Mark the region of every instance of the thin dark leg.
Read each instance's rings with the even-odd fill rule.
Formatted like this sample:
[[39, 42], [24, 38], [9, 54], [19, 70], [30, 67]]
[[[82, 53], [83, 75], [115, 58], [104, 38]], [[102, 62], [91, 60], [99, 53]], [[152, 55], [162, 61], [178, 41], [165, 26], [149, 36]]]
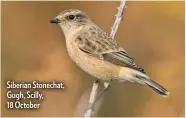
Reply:
[[95, 83], [99, 83], [99, 80], [97, 79], [93, 82]]
[[94, 108], [95, 103], [101, 98], [108, 89], [110, 87], [109, 83], [104, 83], [104, 88], [96, 98], [94, 102], [92, 103], [90, 107], [93, 108]]

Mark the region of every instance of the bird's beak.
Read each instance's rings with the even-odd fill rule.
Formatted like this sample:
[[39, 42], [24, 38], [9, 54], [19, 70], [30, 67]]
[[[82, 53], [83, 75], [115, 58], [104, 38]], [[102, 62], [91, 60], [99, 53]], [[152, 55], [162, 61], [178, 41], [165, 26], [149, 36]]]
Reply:
[[56, 18], [51, 20], [48, 22], [53, 23], [57, 24], [60, 23], [60, 20]]

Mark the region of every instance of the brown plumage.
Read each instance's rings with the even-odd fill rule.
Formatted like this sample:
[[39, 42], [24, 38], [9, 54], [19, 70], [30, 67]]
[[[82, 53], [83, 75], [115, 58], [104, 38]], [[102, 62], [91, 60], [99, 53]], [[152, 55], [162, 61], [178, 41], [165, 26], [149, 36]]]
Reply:
[[69, 9], [71, 10], [66, 10], [58, 15], [55, 19], [54, 19], [49, 22], [59, 24], [64, 33], [66, 40], [66, 44], [68, 52], [72, 60], [82, 69], [86, 72], [95, 77], [101, 80], [110, 82], [112, 80], [124, 81], [127, 80], [131, 82], [137, 82], [148, 86], [161, 95], [166, 96], [170, 93], [166, 89], [154, 81], [147, 76], [145, 71], [136, 64], [131, 56], [129, 56], [127, 52], [117, 44], [117, 42], [109, 37], [109, 35], [100, 28], [93, 22], [91, 21], [85, 13], [79, 10]]
[[[139, 71], [143, 73], [147, 73], [143, 69], [138, 66], [137, 65], [134, 61], [132, 57], [129, 56], [127, 52], [120, 47], [117, 43], [108, 36], [105, 32], [95, 25], [94, 25], [89, 28], [89, 32], [87, 32], [83, 33], [76, 38], [75, 41], [80, 49], [86, 53], [91, 55], [92, 53], [95, 57], [95, 55], [100, 55], [96, 57], [103, 57], [100, 59], [102, 59], [109, 62], [120, 66], [124, 66], [127, 67], [132, 68]], [[97, 29], [98, 31], [99, 32], [94, 32], [94, 29]], [[93, 32], [95, 33], [92, 33]]]

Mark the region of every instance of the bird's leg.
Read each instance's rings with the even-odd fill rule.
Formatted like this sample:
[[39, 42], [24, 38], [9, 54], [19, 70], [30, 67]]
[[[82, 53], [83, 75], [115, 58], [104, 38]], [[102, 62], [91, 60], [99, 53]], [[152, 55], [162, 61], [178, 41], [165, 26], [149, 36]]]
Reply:
[[108, 89], [110, 87], [110, 83], [106, 82], [104, 82], [104, 88], [96, 98], [90, 106], [89, 108], [95, 109], [94, 108], [94, 106], [97, 101], [101, 98]]
[[93, 103], [94, 105], [97, 101], [98, 100], [99, 100], [104, 94], [108, 89], [110, 85], [110, 83], [106, 82], [104, 82], [104, 88], [96, 98], [94, 102]]
[[97, 79], [93, 82], [95, 83], [99, 83], [99, 80]]

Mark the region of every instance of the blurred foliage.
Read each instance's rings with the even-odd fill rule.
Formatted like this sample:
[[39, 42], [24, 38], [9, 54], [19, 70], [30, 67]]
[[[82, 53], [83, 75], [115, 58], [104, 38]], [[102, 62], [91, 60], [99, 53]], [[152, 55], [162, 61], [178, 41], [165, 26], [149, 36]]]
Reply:
[[[118, 12], [116, 8], [121, 3], [117, 2], [43, 2], [8, 2], [2, 1], [2, 20], [1, 24], [2, 32], [2, 99], [2, 115], [12, 117], [30, 116], [35, 117], [48, 116], [53, 117], [58, 116], [74, 116], [74, 112], [78, 101], [83, 93], [91, 89], [94, 78], [84, 72], [72, 62], [66, 51], [64, 36], [58, 25], [50, 24], [48, 21], [53, 18], [63, 10], [73, 8], [79, 9], [85, 11], [91, 19], [95, 22], [102, 28], [109, 33], [112, 25], [115, 19], [114, 15]], [[185, 21], [184, 10], [184, 2], [127, 2], [127, 8], [124, 13], [124, 19], [120, 26], [116, 36], [116, 39], [128, 52], [134, 58], [136, 62], [146, 70], [149, 76], [160, 83], [171, 92], [169, 98], [164, 98], [158, 95], [147, 87], [136, 83], [131, 83], [127, 82], [123, 83], [113, 83], [111, 87], [105, 96], [103, 104], [97, 116], [129, 116], [133, 117], [138, 116], [154, 117], [163, 116], [161, 117], [170, 116], [175, 117], [180, 116], [184, 116], [184, 62], [185, 58], [184, 47], [184, 25]], [[64, 82], [66, 89], [63, 91], [55, 91], [41, 90], [44, 95], [44, 99], [41, 103], [41, 109], [37, 110], [9, 110], [5, 108], [6, 102], [6, 90], [5, 83], [7, 80], [28, 81], [38, 80], [43, 82], [56, 80]]]

